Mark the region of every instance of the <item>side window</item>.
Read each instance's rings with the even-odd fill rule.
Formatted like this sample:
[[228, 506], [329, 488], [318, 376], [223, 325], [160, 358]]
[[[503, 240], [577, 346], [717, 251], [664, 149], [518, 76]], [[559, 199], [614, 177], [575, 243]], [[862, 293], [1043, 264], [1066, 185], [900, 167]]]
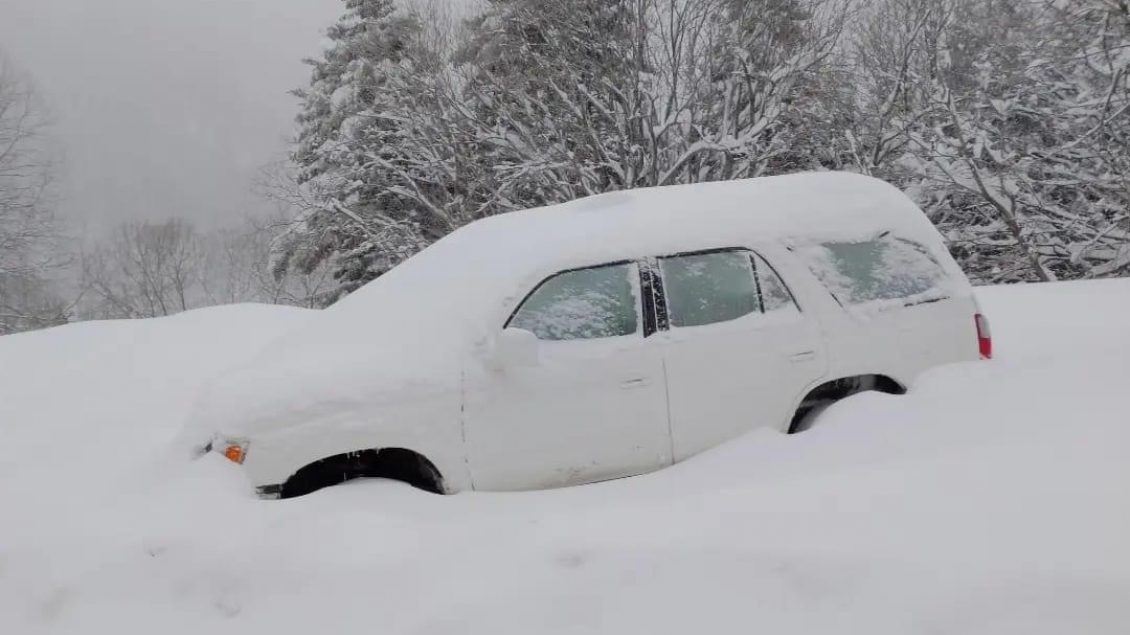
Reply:
[[910, 241], [886, 235], [873, 240], [854, 242], [830, 242], [798, 249], [815, 275], [842, 304], [862, 304], [877, 300], [904, 299], [934, 291], [940, 292], [947, 276], [940, 264], [931, 256], [926, 248]]
[[697, 326], [732, 320], [761, 310], [752, 263], [749, 251], [723, 251], [661, 258], [660, 263], [671, 325], [677, 327]]
[[507, 326], [530, 330], [541, 340], [567, 340], [590, 339], [630, 335], [638, 331], [640, 302], [636, 291], [639, 279], [637, 264], [625, 263], [563, 272], [544, 281], [526, 299], [508, 322]]
[[764, 313], [773, 313], [784, 312], [799, 313], [799, 310], [791, 293], [773, 268], [766, 263], [760, 256], [753, 255], [754, 266], [760, 289], [763, 309]]

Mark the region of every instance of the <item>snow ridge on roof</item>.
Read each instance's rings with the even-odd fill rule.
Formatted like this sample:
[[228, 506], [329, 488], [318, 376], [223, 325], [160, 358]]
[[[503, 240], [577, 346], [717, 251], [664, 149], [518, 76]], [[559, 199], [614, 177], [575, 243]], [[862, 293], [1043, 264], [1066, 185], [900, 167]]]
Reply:
[[[883, 231], [895, 231], [913, 239], [936, 235], [929, 222], [910, 199], [888, 183], [866, 176], [837, 171], [628, 190], [603, 194], [553, 206], [504, 214], [473, 223], [452, 235], [451, 240], [490, 243], [490, 251], [500, 258], [517, 257], [523, 250], [538, 260], [617, 259], [801, 237], [848, 239], [869, 237]], [[537, 249], [525, 250], [514, 242], [529, 242]]]
[[457, 230], [338, 304], [350, 306], [364, 302], [368, 296], [384, 295], [396, 287], [418, 295], [441, 279], [444, 293], [454, 302], [468, 290], [475, 295], [507, 293], [507, 288], [534, 275], [621, 260], [711, 248], [744, 246], [777, 240], [859, 240], [889, 230], [945, 252], [935, 229], [911, 200], [893, 186], [873, 178], [852, 173], [826, 172], [616, 191], [557, 205], [508, 213], [477, 221]]

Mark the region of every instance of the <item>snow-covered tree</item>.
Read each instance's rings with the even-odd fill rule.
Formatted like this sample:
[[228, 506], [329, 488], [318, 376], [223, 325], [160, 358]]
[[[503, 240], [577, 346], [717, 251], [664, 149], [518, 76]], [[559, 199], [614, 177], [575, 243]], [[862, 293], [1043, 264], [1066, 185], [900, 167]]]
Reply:
[[1072, 3], [1011, 0], [885, 0], [869, 18], [857, 50], [857, 72], [864, 90], [855, 126], [848, 132], [857, 168], [891, 180], [914, 194], [945, 234], [956, 257], [977, 281], [990, 282], [1106, 275], [1126, 269], [1128, 244], [1125, 189], [1121, 179], [1127, 149], [1119, 144], [1118, 128], [1126, 125], [1124, 66], [1125, 30], [1118, 6], [1100, 1]]
[[391, 0], [346, 0], [346, 13], [327, 33], [332, 44], [320, 59], [308, 61], [313, 68], [310, 86], [295, 93], [302, 101], [302, 111], [298, 118], [300, 129], [292, 159], [297, 167], [296, 194], [304, 202], [300, 218], [279, 242], [275, 269], [281, 273], [291, 268], [308, 273], [330, 258], [344, 293], [368, 281], [420, 248], [428, 236], [450, 231], [451, 227], [432, 228], [432, 219], [392, 191], [404, 181], [390, 165], [395, 163], [405, 134], [398, 116], [404, 78], [414, 73], [409, 48], [419, 25], [409, 16], [397, 12]]
[[[1027, 100], [1036, 106], [1026, 114], [1030, 126], [1042, 123], [1043, 137], [1056, 140], [1049, 149], [1034, 156], [1029, 172], [1035, 184], [1029, 205], [1049, 219], [1039, 247], [1042, 255], [1062, 277], [1130, 275], [1130, 77], [1130, 3], [1105, 0], [1082, 0], [1075, 2], [1049, 2], [1027, 74], [1037, 86]], [[1024, 106], [1014, 101], [1005, 106], [1011, 110], [1023, 111]]]
[[476, 22], [468, 60], [474, 71], [466, 92], [503, 179], [504, 208], [526, 207], [614, 189], [743, 177], [763, 173], [775, 158], [787, 164], [786, 111], [797, 102], [811, 103], [820, 92], [807, 84], [816, 80], [835, 49], [845, 16], [841, 3], [821, 0], [639, 0], [628, 2], [495, 0]]
[[85, 292], [84, 303], [80, 310], [86, 318], [140, 318], [165, 316], [207, 304], [202, 295], [200, 285], [205, 264], [205, 252], [201, 234], [189, 223], [179, 218], [165, 222], [155, 223], [135, 221], [121, 224], [110, 239], [86, 251], [81, 258], [81, 283]]
[[297, 93], [304, 100], [292, 177], [284, 198], [302, 212], [275, 248], [275, 273], [310, 271], [329, 262], [338, 281], [322, 300], [327, 304], [459, 226], [483, 216], [627, 188], [728, 179], [814, 169], [849, 169], [888, 179], [914, 196], [949, 241], [952, 252], [977, 282], [992, 282], [1114, 275], [1130, 272], [1129, 190], [1130, 94], [1127, 89], [1128, 8], [1111, 0], [781, 0], [485, 0], [464, 24], [441, 28], [434, 16], [394, 7], [389, 0], [347, 0], [345, 17], [329, 32], [332, 45], [314, 65], [311, 86]]
[[50, 275], [64, 261], [59, 256], [59, 243], [54, 217], [52, 189], [54, 166], [46, 135], [49, 122], [44, 104], [38, 98], [32, 81], [15, 67], [0, 50], [0, 334], [52, 325], [66, 320], [65, 304], [57, 299], [50, 287]]

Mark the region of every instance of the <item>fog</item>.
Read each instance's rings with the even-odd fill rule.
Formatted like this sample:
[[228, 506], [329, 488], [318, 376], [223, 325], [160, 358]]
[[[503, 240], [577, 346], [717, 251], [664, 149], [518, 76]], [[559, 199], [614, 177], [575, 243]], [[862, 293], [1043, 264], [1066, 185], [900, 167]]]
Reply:
[[234, 222], [246, 211], [266, 208], [250, 187], [261, 166], [284, 155], [298, 102], [286, 92], [305, 83], [309, 71], [300, 59], [319, 53], [323, 32], [342, 11], [342, 0], [0, 0], [0, 46], [34, 79], [56, 118], [55, 137], [64, 154], [61, 215], [91, 233], [124, 219], [161, 219], [181, 215], [208, 227]]

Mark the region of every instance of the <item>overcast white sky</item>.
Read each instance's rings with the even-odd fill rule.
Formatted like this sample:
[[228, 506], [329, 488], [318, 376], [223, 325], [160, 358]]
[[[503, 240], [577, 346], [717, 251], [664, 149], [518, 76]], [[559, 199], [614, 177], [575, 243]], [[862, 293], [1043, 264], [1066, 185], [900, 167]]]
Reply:
[[66, 153], [65, 198], [62, 213], [94, 230], [127, 218], [161, 219], [180, 214], [208, 226], [235, 220], [246, 208], [264, 206], [249, 189], [260, 166], [283, 155], [297, 105], [287, 91], [305, 83], [309, 70], [299, 60], [318, 54], [324, 31], [343, 10], [342, 0], [0, 0], [0, 44], [25, 71], [31, 72], [57, 118], [56, 134]]

